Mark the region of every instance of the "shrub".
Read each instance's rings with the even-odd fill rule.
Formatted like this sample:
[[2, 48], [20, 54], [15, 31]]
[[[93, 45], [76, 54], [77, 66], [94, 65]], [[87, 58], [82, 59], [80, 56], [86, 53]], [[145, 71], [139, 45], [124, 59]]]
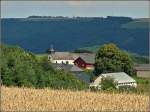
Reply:
[[105, 77], [107, 78], [102, 78], [101, 83], [101, 89], [104, 90], [109, 90], [116, 89], [116, 87], [114, 79], [110, 77]]

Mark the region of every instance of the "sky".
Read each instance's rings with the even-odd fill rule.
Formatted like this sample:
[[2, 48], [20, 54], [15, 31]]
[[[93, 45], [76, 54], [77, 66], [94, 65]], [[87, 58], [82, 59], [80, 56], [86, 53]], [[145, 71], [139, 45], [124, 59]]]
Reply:
[[97, 17], [116, 16], [124, 16], [136, 18], [148, 18], [149, 16], [149, 2], [147, 1], [2, 1], [1, 4], [1, 17], [4, 18], [22, 18], [27, 17], [32, 15], [45, 16], [66, 16], [71, 17], [75, 16], [88, 17]]

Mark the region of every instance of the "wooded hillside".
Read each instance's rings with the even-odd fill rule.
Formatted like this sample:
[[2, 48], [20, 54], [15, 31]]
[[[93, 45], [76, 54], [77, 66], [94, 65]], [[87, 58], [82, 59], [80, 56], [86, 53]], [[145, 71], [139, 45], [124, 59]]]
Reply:
[[143, 21], [140, 19], [133, 19], [129, 17], [110, 17], [110, 16], [105, 18], [99, 17], [78, 17], [74, 18], [60, 17], [48, 17], [42, 16], [44, 17], [36, 16], [32, 16], [28, 18], [16, 18], [2, 19], [2, 42], [12, 45], [18, 45], [25, 49], [35, 53], [45, 53], [45, 51], [49, 48], [52, 43], [54, 47], [54, 48], [59, 51], [72, 51], [79, 48], [97, 45], [102, 45], [110, 42], [115, 43], [118, 47], [131, 52], [143, 55], [148, 55], [149, 43], [149, 34], [148, 19], [147, 19]]

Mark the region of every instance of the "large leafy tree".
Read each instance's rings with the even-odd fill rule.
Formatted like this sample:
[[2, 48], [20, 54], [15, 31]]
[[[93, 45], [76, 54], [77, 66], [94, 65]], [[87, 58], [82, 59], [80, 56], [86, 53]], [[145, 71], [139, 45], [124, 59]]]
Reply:
[[96, 54], [95, 61], [95, 71], [94, 71], [96, 75], [98, 75], [102, 73], [115, 72], [124, 72], [130, 75], [134, 75], [133, 64], [132, 60], [131, 59], [127, 53], [119, 49], [115, 44], [111, 43], [109, 44], [105, 44], [102, 46], [100, 48], [97, 52]]

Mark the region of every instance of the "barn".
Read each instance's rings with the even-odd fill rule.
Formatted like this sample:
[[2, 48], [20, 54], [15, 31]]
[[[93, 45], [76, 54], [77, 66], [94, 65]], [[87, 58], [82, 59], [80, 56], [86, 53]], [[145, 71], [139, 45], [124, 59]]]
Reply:
[[75, 65], [81, 68], [88, 69], [89, 70], [93, 70], [94, 68], [95, 58], [95, 54], [91, 53], [83, 53], [85, 54], [81, 54], [74, 62]]

